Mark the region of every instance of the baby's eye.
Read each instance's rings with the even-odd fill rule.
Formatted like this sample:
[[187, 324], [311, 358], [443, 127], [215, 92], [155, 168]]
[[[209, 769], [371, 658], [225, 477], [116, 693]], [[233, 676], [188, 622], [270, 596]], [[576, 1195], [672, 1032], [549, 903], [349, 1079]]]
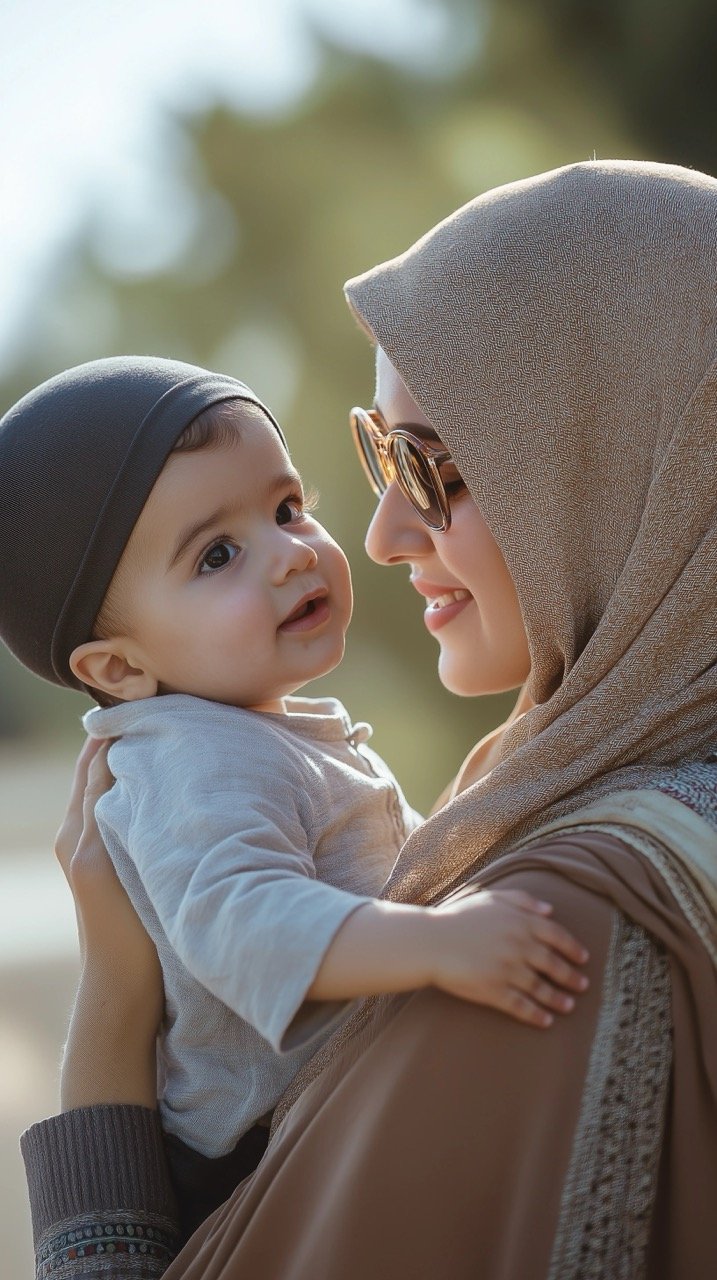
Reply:
[[229, 542], [221, 540], [215, 543], [205, 552], [202, 558], [199, 571], [201, 575], [214, 572], [223, 568], [233, 560], [238, 553], [238, 548]]
[[276, 510], [276, 521], [278, 525], [282, 525], [290, 523], [299, 519], [304, 515], [304, 504], [302, 499], [298, 497], [292, 497], [284, 500], [279, 504]]

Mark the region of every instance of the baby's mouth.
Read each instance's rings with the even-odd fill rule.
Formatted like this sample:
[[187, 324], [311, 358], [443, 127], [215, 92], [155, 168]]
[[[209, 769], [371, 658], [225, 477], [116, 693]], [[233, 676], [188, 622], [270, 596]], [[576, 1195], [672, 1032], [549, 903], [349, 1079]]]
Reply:
[[311, 615], [315, 612], [317, 604], [316, 599], [311, 599], [303, 604], [298, 606], [284, 621], [283, 625], [297, 621]]
[[325, 620], [329, 613], [326, 589], [319, 589], [302, 599], [280, 625], [279, 630], [300, 630], [304, 628], [311, 629], [313, 625], [317, 625]]

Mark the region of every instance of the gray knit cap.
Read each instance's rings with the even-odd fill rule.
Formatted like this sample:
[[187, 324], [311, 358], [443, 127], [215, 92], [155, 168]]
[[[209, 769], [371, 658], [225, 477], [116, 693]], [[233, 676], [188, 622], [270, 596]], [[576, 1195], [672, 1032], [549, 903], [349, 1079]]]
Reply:
[[236, 379], [181, 362], [152, 357], [121, 356], [92, 361], [55, 376], [24, 396], [0, 421], [0, 637], [21, 662], [46, 680], [73, 688], [84, 688], [71, 672], [68, 659], [76, 646], [88, 640], [106, 591], [135, 524], [175, 442], [192, 420], [212, 404], [237, 398], [258, 405], [284, 438], [276, 421], [247, 386]]

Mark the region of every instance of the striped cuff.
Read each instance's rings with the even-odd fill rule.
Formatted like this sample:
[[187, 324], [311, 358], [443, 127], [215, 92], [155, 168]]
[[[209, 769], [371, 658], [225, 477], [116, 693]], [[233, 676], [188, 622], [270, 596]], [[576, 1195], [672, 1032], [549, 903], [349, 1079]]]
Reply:
[[21, 1149], [26, 1168], [35, 1244], [58, 1226], [93, 1217], [103, 1222], [137, 1212], [144, 1222], [161, 1221], [170, 1233], [178, 1228], [178, 1213], [168, 1174], [158, 1114], [146, 1108], [126, 1105], [106, 1105], [71, 1110], [30, 1127], [21, 1137]]

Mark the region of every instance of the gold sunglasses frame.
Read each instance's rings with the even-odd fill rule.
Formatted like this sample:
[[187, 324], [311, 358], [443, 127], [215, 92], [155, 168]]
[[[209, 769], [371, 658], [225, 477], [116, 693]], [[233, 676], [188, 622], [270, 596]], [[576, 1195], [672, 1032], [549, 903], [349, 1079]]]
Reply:
[[[353, 438], [362, 466], [373, 492], [380, 497], [392, 482], [396, 481], [401, 492], [425, 524], [434, 531], [446, 532], [452, 523], [450, 505], [440, 473], [439, 467], [451, 458], [450, 451], [431, 446], [411, 431], [411, 424], [389, 429], [379, 411], [375, 409], [368, 410], [355, 405], [350, 412], [350, 424]], [[404, 440], [413, 447], [426, 464], [441, 517], [441, 524], [435, 524], [417, 504], [392, 457], [392, 443], [396, 440]], [[381, 487], [369, 463], [363, 443], [362, 430], [373, 446], [379, 470], [386, 483]]]

